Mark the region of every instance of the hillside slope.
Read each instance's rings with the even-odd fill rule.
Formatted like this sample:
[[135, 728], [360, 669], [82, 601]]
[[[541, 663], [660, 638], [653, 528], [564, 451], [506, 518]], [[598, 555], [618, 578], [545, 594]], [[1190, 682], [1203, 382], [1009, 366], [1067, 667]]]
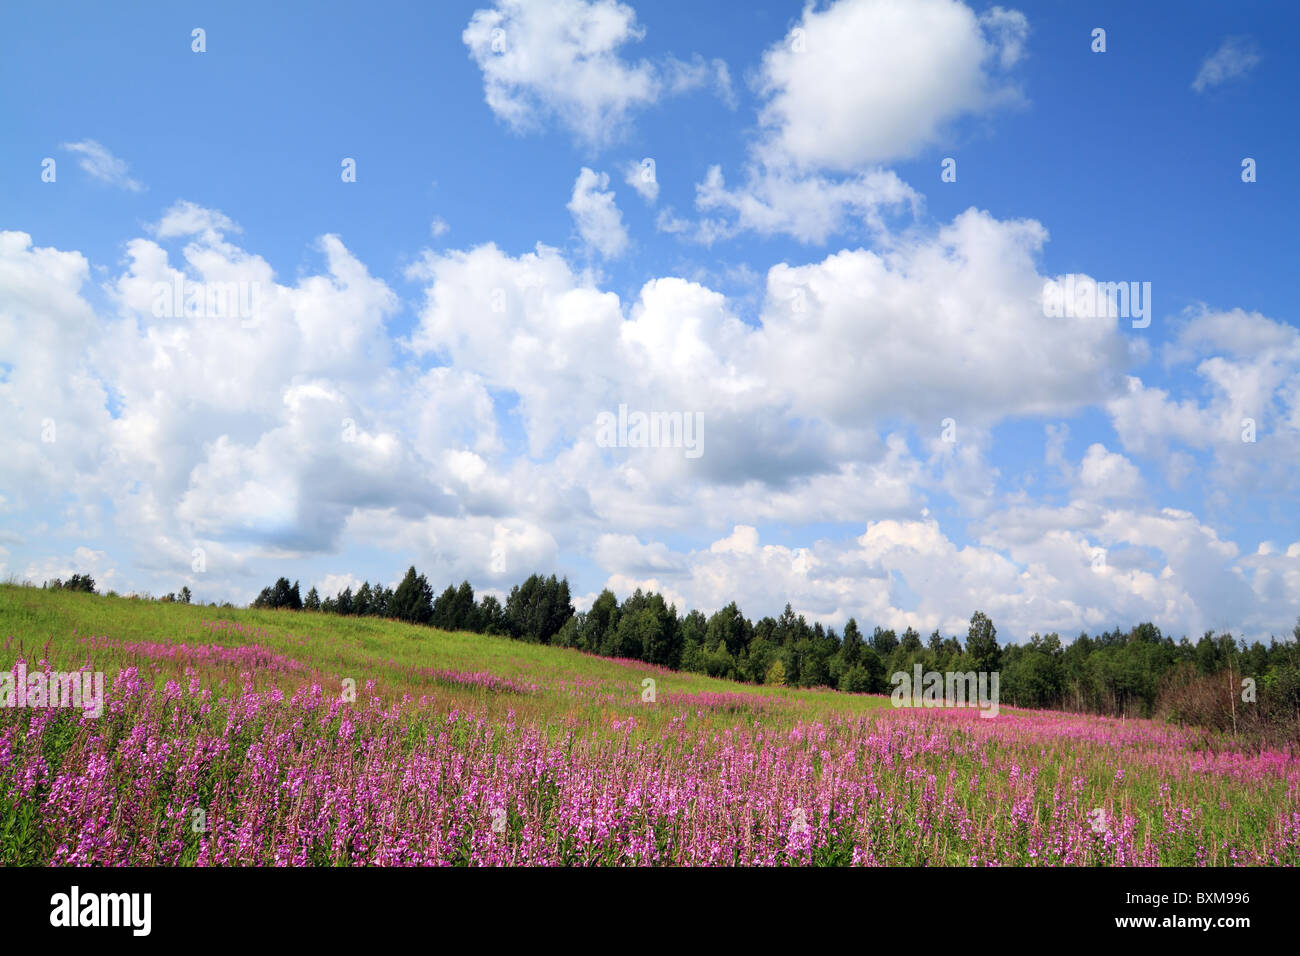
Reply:
[[[99, 716], [40, 706], [0, 706], [0, 865], [717, 864], [1172, 865], [1300, 863], [1300, 761], [1294, 754], [1207, 748], [1203, 737], [1156, 723], [1004, 709], [992, 720], [965, 709], [893, 709], [886, 698], [746, 686], [482, 635], [452, 634], [391, 622], [286, 612], [226, 610], [0, 586], [0, 681], [19, 659], [30, 669], [103, 671], [109, 677], [106, 707]], [[654, 680], [654, 700], [642, 699], [645, 680]]]
[[54, 670], [76, 669], [90, 660], [111, 678], [123, 666], [134, 665], [158, 683], [183, 676], [188, 665], [206, 679], [234, 679], [251, 666], [236, 654], [220, 659], [180, 650], [215, 645], [225, 648], [264, 649], [293, 663], [251, 668], [258, 678], [290, 690], [308, 676], [331, 689], [350, 677], [359, 689], [374, 680], [374, 693], [383, 699], [432, 694], [445, 703], [484, 706], [494, 715], [513, 708], [522, 717], [573, 724], [616, 715], [637, 716], [644, 726], [655, 727], [666, 708], [649, 705], [643, 680], [654, 680], [654, 704], [681, 705], [695, 701], [703, 712], [763, 711], [768, 720], [809, 719], [867, 713], [888, 705], [888, 698], [827, 691], [761, 687], [668, 670], [638, 661], [612, 660], [566, 648], [535, 645], [496, 636], [444, 631], [396, 621], [289, 611], [218, 608], [0, 585], [0, 637], [5, 640], [0, 669], [10, 668], [21, 644], [30, 659], [47, 657]]

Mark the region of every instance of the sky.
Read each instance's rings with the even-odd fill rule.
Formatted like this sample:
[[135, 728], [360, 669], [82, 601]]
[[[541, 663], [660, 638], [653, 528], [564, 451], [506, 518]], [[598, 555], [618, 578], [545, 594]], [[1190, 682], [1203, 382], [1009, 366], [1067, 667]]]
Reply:
[[[328, 595], [366, 580], [395, 584], [412, 563], [439, 589], [462, 580], [499, 597], [532, 572], [567, 576], [580, 609], [607, 586], [622, 598], [639, 586], [708, 613], [735, 599], [751, 619], [792, 607], [811, 621], [961, 633], [975, 609], [989, 614], [1004, 641], [1155, 623], [1168, 634], [1288, 635], [1300, 612], [1300, 339], [1295, 302], [1297, 32], [1300, 9], [1289, 3], [964, 4], [958, 0], [839, 0], [814, 4], [479, 0], [471, 3], [11, 5], [0, 13], [0, 579], [36, 581], [89, 572], [102, 590], [159, 594], [189, 586], [196, 600], [245, 603], [281, 574]], [[1127, 296], [1088, 301], [1094, 283], [1122, 283]]]

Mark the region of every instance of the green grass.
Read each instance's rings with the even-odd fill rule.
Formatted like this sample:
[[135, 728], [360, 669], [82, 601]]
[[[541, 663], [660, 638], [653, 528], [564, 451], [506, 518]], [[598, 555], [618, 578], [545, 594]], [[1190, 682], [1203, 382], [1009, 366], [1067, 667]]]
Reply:
[[[780, 726], [806, 720], [871, 712], [889, 705], [888, 697], [749, 685], [641, 664], [611, 660], [573, 650], [466, 632], [449, 632], [389, 620], [276, 610], [216, 608], [0, 584], [0, 668], [9, 669], [21, 651], [29, 661], [47, 658], [55, 670], [75, 669], [89, 660], [111, 680], [121, 667], [133, 665], [160, 685], [171, 679], [184, 680], [184, 665], [112, 648], [91, 650], [85, 638], [108, 638], [118, 643], [258, 645], [302, 663], [323, 686], [337, 686], [350, 677], [363, 695], [368, 681], [375, 681], [374, 695], [387, 699], [428, 694], [440, 702], [439, 711], [460, 703], [502, 718], [513, 709], [518, 719], [554, 727], [602, 727], [633, 716], [648, 733], [657, 734], [671, 714], [642, 702], [642, 679], [653, 678], [659, 701], [683, 694], [733, 693], [753, 702], [767, 725]], [[515, 694], [449, 685], [415, 672], [425, 669], [481, 672], [536, 687], [533, 693]], [[738, 712], [718, 705], [692, 717], [721, 727], [734, 725]], [[222, 673], [208, 667], [200, 669], [204, 684], [240, 679], [236, 667]], [[271, 676], [288, 691], [303, 681], [301, 675]], [[247, 632], [209, 629], [221, 621], [240, 626]], [[583, 685], [575, 699], [574, 682]]]
[[[1293, 756], [1204, 747], [1195, 736], [1152, 721], [1122, 721], [1000, 708], [1010, 721], [892, 709], [888, 697], [752, 686], [483, 635], [446, 632], [394, 622], [295, 612], [200, 607], [0, 585], [0, 671], [20, 657], [66, 671], [89, 664], [110, 678], [133, 666], [148, 685], [199, 682], [214, 698], [176, 693], [135, 695], [132, 709], [91, 723], [70, 712], [0, 711], [0, 739], [19, 756], [0, 769], [0, 864], [48, 864], [68, 841], [99, 840], [94, 807], [108, 807], [113, 827], [93, 859], [193, 862], [198, 843], [186, 829], [180, 857], [165, 845], [163, 820], [204, 805], [232, 826], [274, 815], [267, 840], [283, 837], [290, 820], [262, 786], [266, 745], [280, 748], [273, 767], [282, 786], [292, 771], [313, 773], [344, 797], [359, 780], [382, 780], [388, 806], [431, 846], [451, 833], [423, 802], [402, 801], [403, 771], [416, 758], [442, 768], [427, 795], [457, 828], [467, 800], [482, 824], [484, 782], [508, 780], [515, 813], [525, 814], [539, 849], [562, 861], [582, 858], [585, 847], [566, 848], [557, 826], [576, 827], [594, 791], [613, 802], [623, 836], [665, 826], [679, 855], [756, 826], [768, 846], [784, 846], [789, 796], [818, 813], [839, 807], [835, 829], [808, 862], [847, 862], [854, 847], [882, 863], [966, 865], [974, 860], [1032, 864], [1068, 859], [1084, 863], [1295, 863], [1300, 857], [1299, 778]], [[304, 724], [301, 709], [273, 706], [229, 720], [245, 685], [290, 691], [318, 682], [328, 704]], [[82, 782], [57, 792], [65, 809], [41, 816], [39, 801], [56, 799], [39, 778], [83, 771], [93, 754], [107, 755], [107, 771], [86, 811]], [[293, 662], [288, 672], [271, 666], [169, 653], [176, 646], [257, 646]], [[582, 790], [559, 794], [551, 777], [533, 778], [536, 733], [546, 737], [548, 767], [587, 767]], [[136, 728], [149, 728], [164, 742], [176, 722], [183, 723], [164, 769], [147, 769]], [[685, 792], [668, 816], [647, 817], [641, 793], [665, 787]], [[316, 834], [309, 862], [354, 858]], [[403, 708], [392, 723], [367, 698], [392, 705], [407, 696], [429, 704]], [[511, 685], [478, 685], [437, 672], [487, 673]], [[366, 747], [341, 734], [345, 712], [359, 720]], [[345, 678], [356, 681], [359, 707], [343, 707], [338, 694]], [[642, 679], [656, 680], [657, 704], [642, 703]], [[477, 767], [474, 787], [445, 767]], [[592, 850], [628, 861], [618, 841]], [[197, 739], [225, 744], [198, 760]], [[366, 826], [384, 833], [388, 818], [377, 810]], [[1104, 811], [1106, 840], [1090, 824], [1096, 810]], [[711, 808], [696, 823], [686, 805]]]

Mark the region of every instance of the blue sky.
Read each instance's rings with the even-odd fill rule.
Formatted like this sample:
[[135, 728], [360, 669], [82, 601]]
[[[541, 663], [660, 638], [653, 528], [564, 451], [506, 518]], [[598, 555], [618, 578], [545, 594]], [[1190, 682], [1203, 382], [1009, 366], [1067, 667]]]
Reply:
[[[1296, 65], [1284, 42], [1300, 18], [1289, 4], [977, 4], [851, 0], [813, 6], [500, 2], [463, 4], [49, 6], [5, 14], [0, 35], [0, 233], [0, 397], [12, 451], [0, 468], [0, 572], [34, 580], [88, 570], [117, 591], [191, 589], [202, 599], [245, 601], [280, 572], [330, 590], [361, 579], [392, 581], [413, 561], [439, 586], [462, 578], [498, 592], [535, 570], [569, 575], [578, 596], [650, 586], [707, 611], [734, 598], [754, 617], [790, 602], [812, 618], [953, 631], [979, 607], [1011, 638], [1153, 621], [1175, 635], [1222, 627], [1259, 636], [1287, 631], [1300, 611], [1300, 533], [1295, 487], [1300, 434], [1300, 344], [1292, 292]], [[1152, 284], [1152, 322], [1052, 320], [1032, 300], [1045, 281], [1069, 274]], [[153, 316], [151, 290], [173, 278], [255, 283], [266, 311], [251, 328], [226, 315]], [[601, 447], [593, 422], [618, 406], [701, 416], [704, 450]], [[940, 181], [943, 159], [956, 159], [956, 182]], [[1257, 181], [1242, 182], [1242, 158], [1256, 160]], [[356, 182], [341, 181], [343, 159], [356, 160]], [[637, 171], [653, 159], [652, 192]]]

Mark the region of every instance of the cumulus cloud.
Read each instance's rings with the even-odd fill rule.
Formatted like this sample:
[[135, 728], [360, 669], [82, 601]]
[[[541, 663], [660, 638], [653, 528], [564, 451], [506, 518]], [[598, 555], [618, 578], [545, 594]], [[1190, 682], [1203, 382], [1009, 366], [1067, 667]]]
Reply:
[[1221, 312], [1202, 307], [1187, 314], [1162, 353], [1168, 366], [1195, 364], [1192, 370], [1202, 385], [1185, 398], [1131, 375], [1124, 390], [1105, 405], [1125, 450], [1162, 459], [1175, 471], [1186, 471], [1187, 460], [1178, 447], [1211, 454], [1210, 480], [1222, 488], [1242, 493], [1282, 493], [1294, 484], [1292, 463], [1300, 458], [1300, 329], [1242, 309]]
[[0, 378], [0, 417], [7, 423], [4, 455], [0, 459], [0, 513], [18, 514], [58, 501], [71, 492], [77, 502], [74, 514], [66, 515], [74, 524], [96, 520], [90, 494], [101, 462], [109, 453], [107, 438], [111, 423], [106, 385], [92, 363], [91, 346], [101, 331], [98, 317], [79, 291], [89, 278], [90, 264], [81, 253], [34, 246], [30, 235], [20, 232], [0, 232], [0, 364], [6, 371]]
[[[693, 483], [692, 499], [709, 502], [713, 482], [727, 487], [713, 504], [722, 514], [744, 505], [801, 515], [824, 515], [868, 499], [887, 509], [912, 508], [906, 450], [880, 440], [870, 424], [883, 418], [903, 419], [936, 444], [943, 419], [956, 418], [964, 440], [953, 458], [935, 458], [946, 493], [977, 501], [995, 478], [987, 463], [987, 427], [1009, 416], [1069, 413], [1121, 393], [1129, 354], [1114, 318], [1045, 318], [1037, 298], [1042, 281], [1033, 260], [1046, 235], [1036, 222], [1001, 222], [972, 209], [933, 236], [895, 243], [890, 252], [844, 251], [805, 266], [778, 265], [769, 271], [756, 326], [740, 321], [726, 297], [698, 283], [676, 278], [651, 279], [628, 304], [573, 272], [557, 251], [540, 245], [536, 252], [512, 258], [491, 245], [425, 258], [410, 275], [427, 283], [426, 301], [410, 347], [475, 374], [488, 389], [507, 389], [518, 396], [517, 412], [534, 457], [570, 447], [575, 468], [601, 456], [618, 469], [590, 487], [591, 500], [599, 511], [610, 498], [642, 498], [626, 515], [653, 515]], [[651, 449], [600, 450], [594, 447], [596, 417], [622, 405], [635, 409], [699, 413], [705, 423], [707, 453], [697, 461]], [[601, 362], [588, 361], [592, 343], [601, 343]], [[807, 482], [817, 482], [818, 496], [807, 497]]]
[[[921, 204], [921, 196], [891, 171], [877, 170], [849, 179], [838, 180], [820, 176], [797, 175], [765, 168], [750, 167], [744, 186], [728, 190], [720, 166], [713, 165], [696, 189], [696, 207], [703, 212], [724, 214], [719, 217], [706, 217], [693, 227], [691, 238], [706, 244], [749, 231], [765, 236], [787, 234], [805, 243], [824, 244], [832, 235], [868, 229], [877, 233], [885, 228], [882, 212], [909, 208], [915, 214]], [[664, 231], [674, 231], [672, 218], [663, 220]]]
[[1105, 498], [1128, 498], [1139, 494], [1142, 489], [1142, 481], [1140, 473], [1136, 466], [1122, 455], [1108, 451], [1102, 443], [1093, 443], [1087, 450], [1079, 468], [1079, 484], [1087, 494]]
[[[105, 551], [79, 546], [72, 549], [66, 557], [54, 557], [26, 565], [21, 572], [20, 579], [37, 583], [42, 583], [55, 579], [65, 580], [75, 574], [88, 574], [94, 579], [97, 590], [101, 593], [115, 589], [121, 585], [123, 577], [113, 565], [112, 559]], [[5, 553], [0, 548], [0, 557]]]
[[593, 548], [593, 556], [601, 566], [617, 568], [621, 573], [647, 575], [682, 572], [686, 564], [682, 557], [671, 552], [667, 546], [658, 542], [643, 544], [636, 536], [628, 534], [603, 534], [597, 539]]
[[1285, 582], [1300, 578], [1300, 542], [1282, 554], [1271, 548], [1242, 560], [1234, 546], [1185, 511], [1112, 509], [1089, 503], [1062, 508], [1001, 509], [986, 521], [977, 541], [960, 546], [932, 519], [870, 521], [858, 537], [824, 540], [799, 548], [763, 542], [755, 527], [739, 525], [707, 547], [677, 554], [656, 543], [634, 542], [636, 554], [654, 553], [658, 566], [638, 573], [621, 570], [609, 577], [606, 586], [649, 587], [651, 580], [681, 596], [687, 605], [711, 611], [735, 597], [742, 607], [771, 608], [770, 593], [789, 598], [796, 611], [837, 628], [851, 615], [863, 623], [962, 634], [973, 608], [988, 612], [1005, 635], [1057, 631], [1068, 640], [1084, 629], [1093, 632], [1150, 618], [1169, 633], [1195, 635], [1225, 619], [1244, 622], [1250, 633], [1263, 634], [1300, 608], [1295, 592], [1280, 600]]
[[922, 197], [881, 163], [908, 157], [943, 138], [954, 121], [966, 115], [980, 115], [1022, 100], [1018, 89], [1005, 74], [1022, 59], [1029, 26], [1024, 14], [997, 6], [979, 17], [959, 0], [839, 0], [821, 11], [808, 4], [795, 28], [765, 52], [756, 85], [763, 102], [758, 115], [758, 132], [740, 185], [728, 189], [720, 166], [712, 166], [697, 187], [695, 207], [704, 216], [696, 223], [664, 210], [657, 228], [706, 245], [749, 231], [762, 236], [788, 235], [804, 243], [823, 244], [832, 236], [882, 232], [884, 212], [919, 212]]
[[389, 510], [358, 509], [352, 515], [347, 528], [348, 539], [361, 546], [402, 554], [401, 570], [411, 562], [432, 581], [456, 582], [469, 579], [478, 591], [493, 592], [499, 595], [528, 575], [541, 569], [558, 567], [560, 546], [548, 529], [528, 518], [464, 514], [454, 516], [430, 515], [415, 520], [395, 514]]
[[618, 297], [582, 283], [556, 249], [544, 246], [515, 259], [490, 244], [470, 250], [427, 256], [410, 270], [409, 278], [426, 281], [425, 304], [410, 343], [417, 354], [436, 353], [455, 367], [472, 371], [490, 388], [507, 388], [519, 394], [519, 408], [533, 454], [539, 455], [554, 440], [586, 424], [589, 409], [575, 410], [574, 396], [604, 396], [607, 381], [578, 342], [618, 342], [622, 318]]
[[537, 131], [552, 116], [588, 146], [603, 146], [625, 134], [632, 115], [663, 97], [710, 85], [729, 103], [732, 99], [730, 79], [725, 63], [697, 58], [689, 62], [672, 59], [659, 63], [624, 58], [621, 48], [640, 41], [645, 34], [632, 7], [612, 0], [498, 0], [493, 8], [476, 10], [461, 38], [483, 74], [486, 101], [492, 112], [517, 132]]
[[[328, 549], [352, 506], [344, 502], [352, 495], [401, 507], [388, 492], [407, 481], [424, 511], [440, 508], [443, 494], [421, 469], [437, 469], [440, 463], [414, 461], [406, 440], [398, 450], [367, 438], [385, 433], [386, 409], [396, 404], [384, 321], [396, 299], [383, 283], [371, 278], [336, 237], [324, 236], [318, 248], [328, 267], [291, 285], [279, 284], [265, 260], [229, 245], [222, 234], [235, 228], [223, 214], [181, 202], [150, 230], [157, 239], [187, 237], [178, 258], [149, 238], [129, 240], [123, 270], [106, 285], [113, 311], [100, 317], [83, 297], [90, 266], [80, 254], [35, 248], [23, 233], [0, 233], [0, 366], [9, 371], [0, 382], [0, 415], [20, 425], [0, 468], [7, 505], [38, 513], [59, 507], [65, 533], [79, 538], [113, 532], [132, 540], [136, 570], [157, 570], [167, 588], [201, 583], [191, 568], [195, 547], [205, 553], [210, 575], [220, 569], [221, 591], [210, 595], [242, 600], [250, 556], [260, 549]], [[226, 283], [257, 287], [258, 322], [222, 312], [158, 313], [156, 290]], [[357, 440], [348, 444], [344, 418], [355, 419]]]
[[[350, 573], [330, 573], [312, 581], [310, 586], [316, 587], [319, 595], [323, 598], [332, 597], [349, 588], [354, 595], [362, 585], [363, 580]], [[300, 587], [300, 591], [304, 598], [310, 587]]]
[[217, 244], [225, 233], [238, 233], [242, 231], [230, 218], [218, 211], [199, 206], [193, 202], [182, 200], [170, 207], [159, 221], [150, 228], [158, 239], [198, 236], [207, 244]]
[[769, 165], [852, 171], [862, 166], [908, 157], [940, 138], [949, 124], [963, 115], [982, 113], [1020, 98], [1017, 88], [1001, 74], [1020, 60], [1029, 25], [1023, 14], [997, 7], [981, 18], [959, 0], [840, 0], [821, 11], [809, 5], [790, 35], [766, 50], [760, 70], [759, 89], [765, 100], [759, 118], [765, 137], [758, 153]]
[[815, 413], [836, 422], [849, 422], [869, 408], [874, 415], [900, 415], [938, 431], [941, 419], [952, 417], [960, 424], [984, 425], [1010, 414], [1060, 414], [1118, 393], [1129, 355], [1115, 318], [1046, 319], [1038, 299], [1042, 282], [1034, 261], [1047, 232], [1035, 221], [1001, 221], [970, 208], [933, 236], [897, 242], [885, 253], [848, 249], [806, 266], [777, 265], [768, 273], [768, 302], [761, 338], [769, 346], [757, 360], [767, 379], [783, 391], [799, 414]]
[[628, 248], [628, 235], [622, 221], [621, 213], [616, 204], [614, 192], [608, 189], [610, 176], [583, 167], [575, 181], [571, 198], [567, 207], [585, 245], [607, 259], [617, 258]]
[[[890, 237], [878, 251], [844, 250], [809, 263], [769, 268], [752, 320], [741, 320], [731, 299], [699, 280], [654, 276], [626, 300], [546, 246], [515, 256], [491, 245], [424, 255], [408, 272], [425, 294], [409, 340], [393, 343], [388, 325], [399, 299], [334, 235], [317, 241], [318, 265], [290, 283], [229, 237], [238, 230], [223, 213], [183, 203], [167, 210], [148, 238], [129, 239], [102, 316], [85, 299], [91, 264], [80, 253], [36, 247], [25, 233], [0, 233], [0, 416], [13, 424], [0, 470], [6, 568], [66, 571], [77, 546], [107, 555], [94, 569], [121, 575], [122, 587], [173, 590], [185, 582], [200, 595], [246, 601], [289, 561], [319, 560], [304, 581], [364, 571], [334, 554], [391, 555], [378, 571], [389, 583], [411, 562], [435, 579], [503, 590], [530, 572], [594, 567], [621, 594], [641, 585], [707, 610], [736, 598], [751, 616], [777, 612], [787, 599], [810, 618], [958, 631], [975, 607], [990, 613], [1006, 635], [1053, 629], [1069, 634], [1145, 619], [1193, 634], [1212, 614], [1265, 630], [1296, 614], [1297, 543], [1285, 539], [1247, 553], [1196, 515], [1152, 507], [1136, 461], [1155, 441], [1220, 455], [1224, 479], [1264, 487], [1285, 475], [1297, 426], [1298, 332], [1261, 315], [1202, 311], [1187, 317], [1162, 353], [1169, 364], [1187, 365], [1210, 387], [1189, 400], [1125, 376], [1133, 361], [1116, 318], [1045, 318], [1040, 303], [1042, 226], [969, 210], [935, 232]], [[1109, 409], [1124, 453], [1095, 440], [1070, 453], [1064, 421], [1049, 434], [1045, 464], [1060, 471], [1068, 503], [1053, 506], [1022, 493], [1002, 494], [992, 438], [998, 423]], [[605, 447], [596, 442], [596, 417], [619, 408], [703, 415], [705, 455], [691, 460], [679, 448]], [[258, 282], [260, 312], [251, 326], [221, 314], [155, 315], [153, 287], [181, 282]], [[1260, 444], [1216, 443], [1213, 429], [1258, 405]], [[122, 572], [103, 535], [131, 545], [131, 572]], [[931, 516], [951, 505], [968, 531]], [[56, 423], [57, 441], [42, 441], [44, 420]], [[955, 444], [940, 436], [947, 418], [955, 420]], [[1192, 444], [1169, 439], [1172, 421]], [[198, 548], [207, 570], [192, 570]]]

